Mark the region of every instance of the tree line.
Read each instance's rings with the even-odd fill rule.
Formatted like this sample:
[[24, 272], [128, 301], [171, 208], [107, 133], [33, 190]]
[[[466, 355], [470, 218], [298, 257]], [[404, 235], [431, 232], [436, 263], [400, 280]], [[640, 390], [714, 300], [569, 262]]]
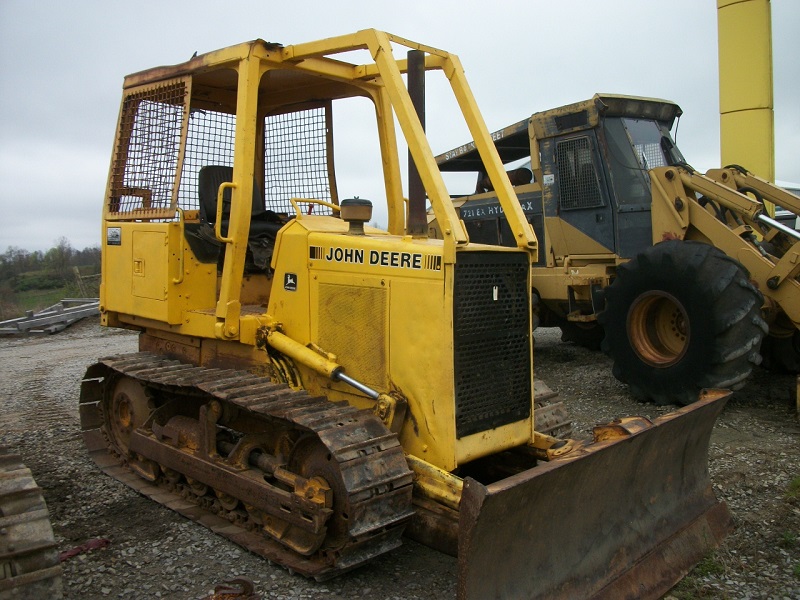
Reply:
[[101, 256], [99, 246], [89, 247], [79, 250], [72, 247], [68, 239], [61, 237], [54, 246], [46, 251], [30, 251], [10, 245], [0, 256], [0, 320], [20, 316], [27, 310], [36, 310], [52, 304], [62, 297], [96, 296], [99, 279]]
[[30, 251], [10, 245], [0, 257], [0, 285], [7, 285], [16, 291], [24, 291], [28, 289], [46, 289], [62, 286], [70, 282], [75, 278], [74, 267], [78, 267], [82, 275], [89, 275], [100, 272], [100, 246], [90, 247], [79, 250], [73, 248], [68, 239], [61, 237], [55, 246], [45, 251]]

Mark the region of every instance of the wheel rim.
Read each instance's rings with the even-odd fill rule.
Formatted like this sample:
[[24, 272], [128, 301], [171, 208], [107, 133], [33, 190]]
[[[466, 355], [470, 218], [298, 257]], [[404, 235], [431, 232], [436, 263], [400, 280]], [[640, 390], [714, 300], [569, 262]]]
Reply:
[[634, 350], [643, 362], [655, 367], [665, 368], [679, 362], [688, 349], [690, 337], [690, 326], [688, 317], [682, 304], [672, 295], [662, 291], [652, 291], [641, 295], [634, 301], [628, 313], [627, 326], [629, 339]]

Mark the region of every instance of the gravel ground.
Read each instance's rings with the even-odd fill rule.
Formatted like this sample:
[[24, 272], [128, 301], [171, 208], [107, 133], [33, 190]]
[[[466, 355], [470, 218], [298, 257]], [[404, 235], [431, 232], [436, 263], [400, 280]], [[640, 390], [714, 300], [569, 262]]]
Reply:
[[[216, 585], [241, 574], [253, 579], [263, 599], [319, 599], [374, 598], [404, 600], [453, 598], [455, 594], [456, 560], [407, 540], [401, 549], [356, 571], [322, 584], [293, 576], [153, 502], [99, 472], [85, 452], [79, 430], [77, 403], [80, 379], [87, 365], [100, 356], [136, 350], [136, 337], [128, 332], [100, 328], [97, 319], [86, 319], [58, 335], [42, 338], [0, 339], [0, 376], [5, 383], [0, 408], [0, 444], [11, 446], [21, 454], [45, 493], [59, 550], [68, 550], [95, 538], [109, 538], [109, 547], [80, 554], [63, 563], [65, 598], [159, 598], [192, 599], [206, 597]], [[745, 389], [735, 394], [715, 427], [710, 454], [710, 469], [716, 494], [730, 505], [736, 528], [724, 544], [669, 593], [674, 599], [800, 598], [800, 490], [791, 487], [800, 485], [800, 429], [794, 409], [794, 378], [758, 372]], [[557, 329], [536, 330], [536, 374], [559, 392], [573, 418], [577, 435], [588, 433], [593, 424], [626, 415], [656, 416], [665, 410], [636, 403], [610, 373], [608, 358], [559, 341]]]

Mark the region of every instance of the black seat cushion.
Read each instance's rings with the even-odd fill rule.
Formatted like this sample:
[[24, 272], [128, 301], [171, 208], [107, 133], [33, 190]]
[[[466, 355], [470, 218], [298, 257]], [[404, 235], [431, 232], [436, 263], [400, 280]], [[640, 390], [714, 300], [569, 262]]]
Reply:
[[[206, 165], [200, 169], [198, 177], [198, 190], [200, 214], [201, 220], [213, 225], [216, 221], [218, 189], [223, 182], [232, 182], [233, 167], [217, 165]], [[253, 188], [251, 212], [250, 238], [267, 236], [274, 239], [279, 229], [283, 226], [283, 222], [275, 212], [265, 209], [258, 185], [254, 182]], [[223, 202], [221, 230], [223, 235], [227, 234], [230, 211], [231, 193], [230, 189], [226, 189], [223, 194]]]

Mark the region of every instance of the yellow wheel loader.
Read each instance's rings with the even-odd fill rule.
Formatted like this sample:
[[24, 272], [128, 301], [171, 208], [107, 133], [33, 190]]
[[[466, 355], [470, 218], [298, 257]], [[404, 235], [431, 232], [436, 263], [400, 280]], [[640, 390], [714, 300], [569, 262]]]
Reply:
[[[492, 134], [521, 206], [541, 245], [532, 273], [538, 325], [561, 327], [563, 340], [607, 351], [614, 361], [614, 373], [639, 398], [661, 404], [690, 404], [702, 388], [739, 389], [757, 364], [797, 372], [800, 365], [800, 233], [768, 216], [763, 202], [770, 201], [800, 216], [800, 198], [736, 166], [699, 173], [686, 163], [669, 132], [682, 110], [669, 101], [598, 93], [593, 99], [538, 113]], [[465, 144], [436, 158], [442, 172], [477, 172], [477, 189], [453, 199], [472, 241], [513, 247], [514, 237], [474, 144]], [[430, 225], [432, 238], [442, 236], [433, 214]]]
[[[103, 211], [101, 315], [103, 325], [139, 330], [140, 353], [103, 358], [88, 368], [81, 390], [80, 413], [86, 447], [100, 468], [142, 493], [288, 569], [320, 580], [348, 571], [400, 545], [403, 533], [459, 556], [459, 598], [654, 598], [663, 594], [727, 533], [731, 515], [712, 493], [707, 468], [708, 437], [727, 394], [711, 391], [694, 405], [652, 421], [632, 416], [598, 428], [591, 442], [559, 439], [541, 433], [539, 389], [533, 378], [531, 264], [537, 260], [537, 244], [454, 55], [373, 29], [349, 35], [287, 46], [256, 40], [126, 77]], [[423, 130], [425, 73], [441, 72], [449, 83], [507, 217], [515, 244], [504, 247], [472, 243], [450, 199]], [[334, 145], [364, 133], [334, 127], [334, 114], [356, 115], [358, 123], [372, 123], [381, 153], [373, 179], [382, 180], [388, 217], [387, 231], [370, 227], [371, 201], [357, 197], [339, 199], [343, 158], [334, 164]], [[402, 190], [395, 118], [409, 149], [414, 169], [407, 203]], [[427, 238], [426, 194], [443, 229], [440, 241]]]

